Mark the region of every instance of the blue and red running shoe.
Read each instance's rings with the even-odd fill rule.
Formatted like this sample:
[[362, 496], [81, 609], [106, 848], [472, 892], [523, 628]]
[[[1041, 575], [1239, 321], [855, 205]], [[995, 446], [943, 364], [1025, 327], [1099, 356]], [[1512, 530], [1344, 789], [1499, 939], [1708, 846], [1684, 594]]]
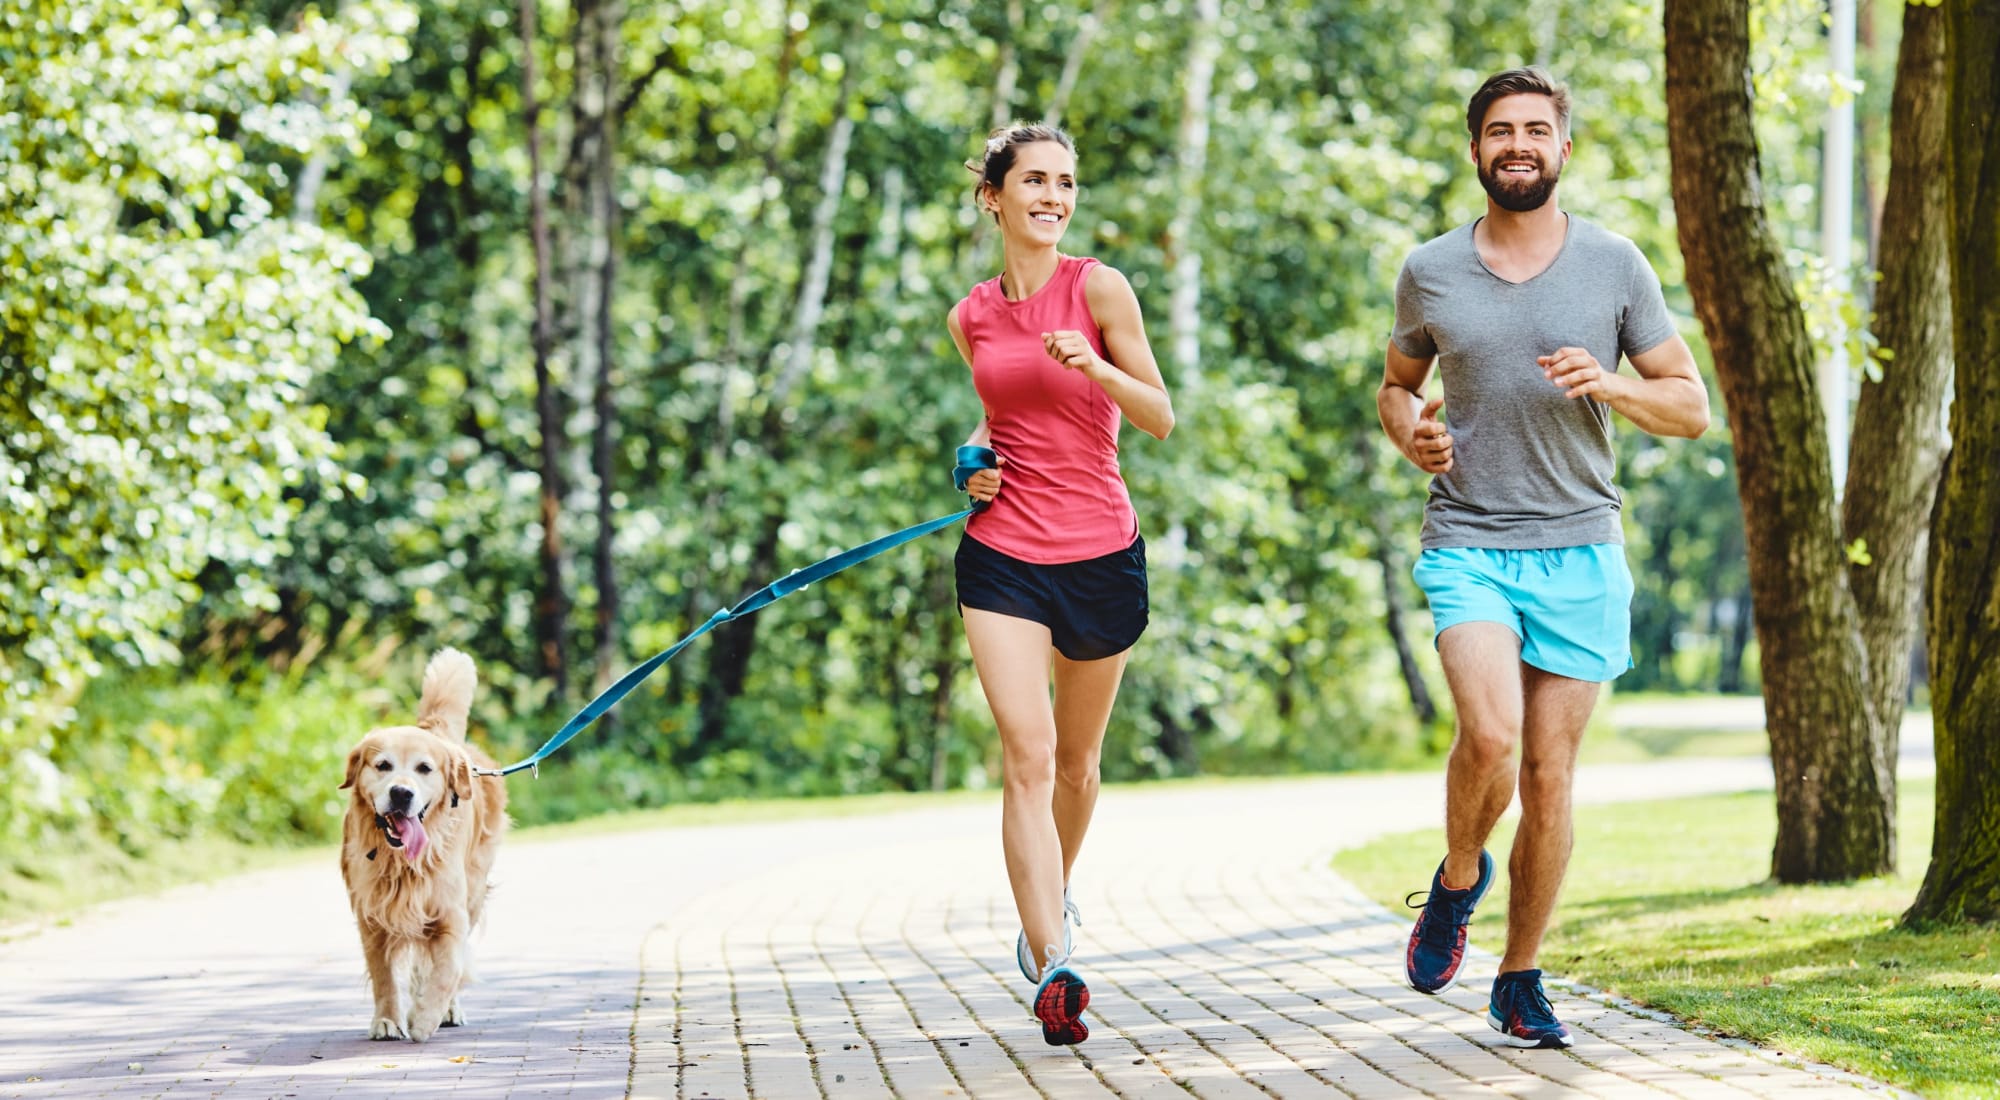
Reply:
[[1540, 969], [1505, 972], [1497, 976], [1493, 984], [1489, 1005], [1488, 1024], [1501, 1033], [1503, 1042], [1521, 1048], [1559, 1049], [1572, 1046], [1573, 1039], [1568, 1029], [1558, 1020], [1542, 986]]
[[1489, 890], [1495, 876], [1494, 862], [1483, 849], [1479, 858], [1480, 877], [1472, 887], [1458, 890], [1448, 890], [1441, 884], [1444, 866], [1441, 861], [1424, 902], [1418, 903], [1409, 900], [1418, 896], [1415, 892], [1406, 897], [1406, 905], [1422, 910], [1409, 937], [1406, 955], [1406, 977], [1413, 988], [1428, 994], [1441, 993], [1455, 986], [1462, 969], [1467, 941], [1467, 927], [1476, 906]]
[[1068, 955], [1057, 957], [1051, 945], [1048, 954], [1048, 962], [1035, 992], [1034, 1013], [1042, 1025], [1044, 1039], [1047, 1044], [1057, 1046], [1082, 1043], [1090, 1032], [1081, 1015], [1089, 1003], [1089, 992], [1082, 978], [1068, 966]]

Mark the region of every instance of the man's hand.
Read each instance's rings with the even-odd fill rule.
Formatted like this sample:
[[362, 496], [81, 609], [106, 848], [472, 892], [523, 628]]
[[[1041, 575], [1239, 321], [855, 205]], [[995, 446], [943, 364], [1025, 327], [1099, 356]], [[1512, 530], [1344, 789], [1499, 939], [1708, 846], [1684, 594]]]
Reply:
[[1577, 347], [1561, 347], [1552, 354], [1538, 357], [1537, 362], [1543, 369], [1546, 377], [1570, 398], [1590, 397], [1600, 402], [1611, 403], [1622, 381], [1614, 371], [1607, 372], [1589, 351]]
[[1440, 397], [1431, 399], [1423, 406], [1405, 451], [1407, 458], [1427, 472], [1435, 475], [1449, 472], [1453, 465], [1453, 439], [1437, 416], [1444, 403]]

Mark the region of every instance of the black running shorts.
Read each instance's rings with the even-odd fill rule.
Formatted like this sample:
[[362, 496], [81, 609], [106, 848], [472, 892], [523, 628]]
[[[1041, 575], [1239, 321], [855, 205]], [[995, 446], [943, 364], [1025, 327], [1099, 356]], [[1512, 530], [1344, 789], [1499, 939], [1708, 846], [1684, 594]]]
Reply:
[[1127, 549], [1079, 562], [1044, 565], [1021, 561], [964, 535], [955, 556], [956, 583], [960, 606], [1034, 621], [1049, 627], [1054, 647], [1070, 661], [1091, 661], [1113, 656], [1131, 648], [1148, 625], [1149, 602], [1144, 539], [1138, 536]]

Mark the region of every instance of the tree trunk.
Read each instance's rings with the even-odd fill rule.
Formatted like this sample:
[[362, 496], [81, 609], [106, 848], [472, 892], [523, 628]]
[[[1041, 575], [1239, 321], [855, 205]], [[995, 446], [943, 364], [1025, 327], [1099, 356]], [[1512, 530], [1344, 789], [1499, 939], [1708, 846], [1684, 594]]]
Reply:
[[[1415, 648], [1409, 636], [1406, 590], [1409, 575], [1406, 560], [1397, 545], [1384, 508], [1371, 510], [1372, 555], [1381, 570], [1385, 609], [1385, 628], [1396, 652], [1400, 671], [1416, 718], [1425, 727], [1431, 727], [1438, 719], [1437, 707], [1415, 656]], [[1359, 478], [1364, 483], [1372, 479], [1377, 462], [1374, 441], [1370, 440], [1356, 447]], [[1290, 666], [1297, 669], [1299, 661], [1289, 661]]]
[[1168, 228], [1164, 259], [1172, 282], [1169, 312], [1170, 354], [1177, 384], [1192, 385], [1199, 370], [1199, 330], [1202, 256], [1196, 241], [1196, 220], [1203, 206], [1202, 193], [1208, 144], [1211, 91], [1219, 47], [1217, 28], [1220, 18], [1218, 0], [1195, 0], [1195, 20], [1192, 26], [1183, 86], [1184, 97], [1176, 150], [1176, 206]]
[[[1009, 125], [1012, 120], [1014, 98], [1018, 80], [1018, 54], [1016, 40], [1020, 37], [1023, 18], [1023, 6], [1020, 0], [1007, 0], [1004, 9], [1003, 35], [997, 41], [997, 55], [989, 119], [989, 131]], [[966, 234], [963, 251], [959, 253], [961, 282], [965, 281], [978, 266], [985, 239], [995, 230], [993, 220], [982, 213], [975, 221], [971, 232]]]
[[1012, 122], [1012, 100], [1017, 86], [1019, 69], [1017, 41], [1024, 19], [1022, 0], [1006, 0], [1004, 9], [1005, 21], [1005, 35], [998, 43], [994, 92], [989, 121], [989, 129], [997, 129]]
[[[764, 188], [747, 223], [748, 229], [736, 252], [727, 289], [724, 346], [719, 361], [722, 376], [716, 387], [716, 413], [703, 463], [709, 487], [702, 497], [699, 530], [717, 531], [721, 495], [728, 480], [724, 474], [735, 438], [735, 381], [749, 355], [750, 263], [751, 239], [763, 233], [774, 193], [783, 188]], [[788, 146], [791, 124], [792, 80], [803, 30], [792, 23], [793, 4], [788, 1], [783, 10], [786, 28], [776, 65], [776, 88], [772, 118], [759, 152], [768, 179], [781, 181], [782, 153]], [[721, 600], [711, 594], [712, 577], [707, 556], [698, 557], [689, 585], [690, 623], [699, 623]]]
[[[803, 377], [817, 349], [817, 335], [831, 270], [834, 222], [842, 196], [854, 123], [850, 114], [858, 65], [845, 66], [819, 178], [819, 193], [806, 250], [809, 258], [798, 289], [787, 339], [773, 354], [781, 366], [778, 378], [768, 388], [768, 403], [759, 429], [762, 451], [781, 462], [788, 456], [793, 433], [786, 426], [785, 410], [791, 391]], [[703, 683], [695, 745], [697, 755], [721, 743], [725, 736], [728, 704], [741, 695], [754, 650], [759, 616], [750, 615], [716, 628], [708, 675]], [[764, 526], [752, 554], [749, 587], [774, 580], [778, 532], [784, 518], [781, 510], [765, 516]]]
[[1929, 579], [1930, 678], [1936, 733], [1937, 793], [1932, 862], [1906, 921], [1990, 921], [2000, 919], [2000, 785], [1992, 781], [2000, 764], [2000, 479], [1993, 475], [2000, 462], [2000, 304], [1993, 291], [2000, 283], [2000, 89], [2000, 3], [1946, 0], [1946, 35], [1953, 339], [1958, 364], [1950, 423], [1952, 440], [1936, 509]]
[[1767, 221], [1750, 102], [1748, 0], [1668, 0], [1665, 9], [1666, 98], [1674, 200], [1688, 284], [1712, 351], [1732, 425], [1777, 796], [1778, 831], [1772, 874], [1781, 882], [1837, 881], [1888, 872], [1893, 866], [1886, 793], [1871, 759], [1867, 666], [1859, 613], [1848, 581], [1811, 342], [1781, 249]]
[[551, 247], [541, 154], [540, 123], [541, 105], [536, 84], [537, 0], [519, 0], [519, 22], [522, 47], [522, 87], [530, 176], [528, 183], [531, 239], [534, 258], [534, 312], [532, 336], [540, 442], [540, 582], [535, 605], [536, 636], [542, 674], [553, 680], [555, 698], [559, 700], [568, 693], [566, 562], [560, 535], [560, 518], [564, 488], [561, 463], [566, 444], [558, 389], [553, 383], [550, 366], [553, 320]]
[[1942, 12], [1937, 8], [1907, 4], [1890, 115], [1891, 165], [1882, 219], [1881, 278], [1875, 295], [1876, 335], [1894, 357], [1880, 364], [1880, 380], [1864, 381], [1856, 410], [1844, 501], [1844, 539], [1864, 545], [1867, 552], [1847, 570], [1863, 628], [1871, 728], [1869, 761], [1886, 796], [1890, 854], [1895, 853], [1895, 772], [1901, 720], [1907, 697], [1910, 652], [1919, 632], [1918, 608], [1942, 453], [1943, 405], [1951, 374], [1947, 232], [1949, 189], [1944, 155], [1946, 134]]
[[809, 369], [817, 348], [817, 335], [831, 272], [834, 241], [833, 223], [843, 196], [848, 157], [855, 125], [850, 109], [859, 65], [849, 64], [843, 70], [827, 146], [822, 163], [809, 237], [809, 258], [801, 280], [787, 340], [779, 349], [780, 375], [769, 391], [767, 436], [775, 436], [783, 430], [777, 420], [792, 391]]
[[1077, 30], [1066, 53], [1064, 64], [1053, 92], [1043, 113], [1042, 122], [1050, 127], [1059, 126], [1080, 75], [1081, 68], [1090, 46], [1101, 27], [1101, 19], [1095, 11], [1086, 11], [1080, 16]]
[[1406, 623], [1407, 610], [1403, 587], [1407, 574], [1404, 563], [1392, 540], [1379, 533], [1375, 540], [1375, 557], [1381, 568], [1386, 608], [1385, 625], [1397, 654], [1400, 670], [1417, 719], [1425, 728], [1434, 725], [1438, 716], [1436, 706], [1416, 659]]
[[[1872, 166], [1872, 158], [1866, 154], [1873, 147], [1875, 126], [1872, 112], [1856, 110], [1856, 147], [1859, 153], [1855, 160], [1857, 189], [1866, 225], [1865, 254], [1868, 270], [1882, 270], [1881, 239], [1884, 197], [1878, 190]], [[1857, 55], [1862, 58], [1873, 58], [1878, 55], [1879, 46], [1873, 0], [1861, 0], [1857, 5]]]
[[1151, 711], [1159, 730], [1156, 743], [1161, 758], [1169, 764], [1169, 774], [1184, 776], [1198, 774], [1200, 767], [1199, 752], [1193, 730], [1202, 715], [1201, 707], [1194, 708], [1186, 721], [1180, 720], [1164, 702], [1156, 702]]
[[[1678, 686], [1674, 677], [1677, 640], [1680, 624], [1678, 611], [1672, 599], [1663, 598], [1651, 632], [1651, 638], [1642, 643], [1645, 659], [1650, 666], [1656, 685], [1670, 690]], [[1670, 524], [1663, 524], [1651, 532], [1651, 552], [1646, 568], [1651, 580], [1662, 594], [1671, 594], [1676, 580], [1672, 553], [1674, 537], [1679, 529]]]
[[[723, 623], [709, 634], [707, 659], [698, 702], [697, 726], [687, 752], [687, 760], [699, 759], [722, 747], [727, 742], [729, 705], [742, 695], [754, 649], [761, 612]], [[745, 586], [744, 595], [775, 578], [776, 552], [784, 516], [776, 512], [767, 516], [751, 550], [749, 565], [751, 579]]]
[[[1209, 133], [1209, 111], [1218, 45], [1219, 0], [1196, 0], [1183, 85], [1183, 101], [1176, 146], [1175, 208], [1167, 230], [1163, 257], [1171, 287], [1168, 324], [1171, 379], [1186, 392], [1198, 389], [1200, 350], [1201, 253], [1196, 240], [1196, 223], [1201, 207]], [[1163, 717], [1155, 748], [1189, 775], [1199, 766], [1192, 731], [1181, 724]]]
[[589, 328], [596, 345], [592, 466], [596, 485], [597, 537], [593, 564], [597, 600], [595, 620], [595, 691], [606, 690], [621, 671], [621, 657], [617, 639], [618, 590], [615, 571], [614, 450], [618, 428], [613, 392], [615, 373], [613, 306], [618, 260], [618, 205], [616, 197], [616, 146], [619, 121], [617, 115], [622, 6], [613, 0], [593, 7], [597, 90], [590, 95], [597, 110], [599, 131], [591, 172], [589, 199], [595, 289], [592, 299], [596, 315]]
[[610, 466], [616, 423], [611, 388], [615, 366], [610, 318], [616, 263], [613, 239], [615, 140], [619, 42], [622, 8], [619, 0], [581, 0], [575, 5], [571, 39], [575, 84], [572, 105], [573, 130], [566, 173], [570, 186], [567, 193], [578, 250], [569, 268], [574, 287], [575, 357], [578, 384], [587, 385], [591, 443], [587, 476], [594, 489], [598, 542], [593, 556], [595, 688], [601, 692], [618, 674], [615, 640], [616, 588], [611, 551], [615, 522], [611, 510], [613, 472]]
[[1754, 613], [1748, 591], [1739, 591], [1731, 596], [1730, 600], [1734, 613], [1725, 645], [1718, 680], [1718, 691], [1728, 695], [1740, 692], [1743, 686], [1743, 663], [1747, 650]]

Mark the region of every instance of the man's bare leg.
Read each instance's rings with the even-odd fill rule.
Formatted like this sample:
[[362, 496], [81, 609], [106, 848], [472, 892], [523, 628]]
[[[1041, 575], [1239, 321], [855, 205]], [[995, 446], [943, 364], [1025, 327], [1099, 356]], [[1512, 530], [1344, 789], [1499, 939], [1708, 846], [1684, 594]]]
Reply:
[[1514, 755], [1522, 733], [1524, 703], [1519, 640], [1512, 630], [1496, 622], [1465, 622], [1448, 628], [1438, 637], [1438, 650], [1457, 714], [1457, 728], [1446, 769], [1446, 827], [1448, 850], [1444, 865], [1444, 885], [1451, 890], [1475, 886], [1480, 874], [1479, 853], [1513, 798], [1517, 771]]
[[1573, 846], [1572, 797], [1576, 760], [1583, 733], [1599, 695], [1600, 685], [1526, 667], [1524, 674], [1524, 723], [1518, 785], [1522, 808], [1509, 863], [1508, 937], [1500, 973], [1533, 969], [1562, 885]]

